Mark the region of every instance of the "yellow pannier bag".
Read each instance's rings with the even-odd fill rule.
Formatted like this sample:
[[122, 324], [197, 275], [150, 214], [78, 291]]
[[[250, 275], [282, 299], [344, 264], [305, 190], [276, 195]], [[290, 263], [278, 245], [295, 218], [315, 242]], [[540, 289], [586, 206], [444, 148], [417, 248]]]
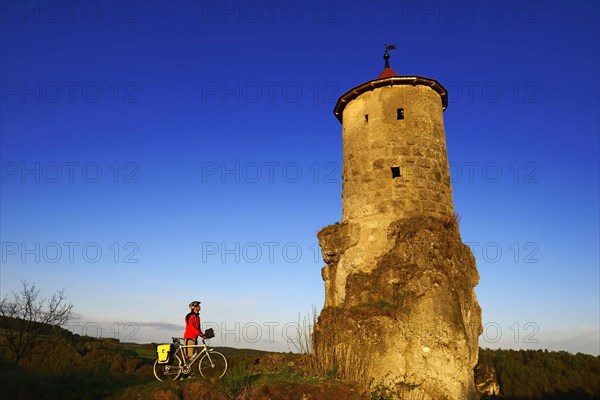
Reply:
[[163, 344], [157, 346], [158, 363], [160, 364], [164, 364], [169, 363], [170, 360], [172, 355], [172, 345], [170, 344]]

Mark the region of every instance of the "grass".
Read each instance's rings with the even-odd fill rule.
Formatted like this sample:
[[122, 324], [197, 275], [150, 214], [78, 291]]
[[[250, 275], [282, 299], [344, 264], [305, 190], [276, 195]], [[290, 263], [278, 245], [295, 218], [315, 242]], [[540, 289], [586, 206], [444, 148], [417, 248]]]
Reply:
[[150, 360], [154, 361], [155, 360], [157, 356], [156, 349], [143, 346], [125, 346], [123, 347], [129, 348], [135, 352], [136, 356], [143, 359]]
[[199, 378], [196, 371], [196, 378], [169, 382], [150, 381], [122, 388], [116, 395], [115, 399], [145, 399], [169, 394], [170, 398], [180, 398], [187, 399], [186, 394], [191, 391], [210, 392], [213, 399], [219, 399], [242, 400], [249, 399], [252, 393], [263, 390], [274, 391], [287, 398], [285, 394], [279, 391], [292, 390], [296, 387], [311, 388], [316, 391], [321, 384], [328, 381], [327, 379], [307, 373], [302, 366], [302, 355], [287, 353], [273, 353], [261, 352], [258, 356], [256, 351], [247, 351], [231, 349], [228, 358], [229, 369], [226, 375], [220, 380], [209, 381]]

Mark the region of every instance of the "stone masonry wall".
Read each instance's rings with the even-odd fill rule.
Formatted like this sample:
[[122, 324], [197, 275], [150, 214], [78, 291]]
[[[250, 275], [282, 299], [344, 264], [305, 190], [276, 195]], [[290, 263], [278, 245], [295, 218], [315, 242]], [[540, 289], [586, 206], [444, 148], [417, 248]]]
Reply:
[[[430, 88], [420, 85], [414, 86], [403, 85], [378, 88], [362, 94], [347, 105], [343, 113], [343, 223], [374, 215], [390, 220], [421, 215], [444, 217], [453, 214], [452, 196], [444, 130], [442, 104], [439, 94]], [[401, 177], [392, 179], [391, 166], [400, 166]], [[405, 119], [397, 120], [397, 112], [399, 108], [403, 109]]]

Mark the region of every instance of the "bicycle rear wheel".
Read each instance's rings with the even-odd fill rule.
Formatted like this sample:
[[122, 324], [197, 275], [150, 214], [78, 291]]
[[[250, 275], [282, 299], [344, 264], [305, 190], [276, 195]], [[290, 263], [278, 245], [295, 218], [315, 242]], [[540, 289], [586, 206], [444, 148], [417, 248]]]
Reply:
[[225, 375], [227, 368], [227, 361], [224, 355], [216, 351], [211, 351], [202, 357], [199, 363], [199, 371], [201, 375], [205, 378], [212, 379], [218, 379]]
[[166, 364], [159, 364], [157, 359], [154, 364], [154, 369], [153, 367], [155, 377], [160, 381], [176, 380], [182, 372], [182, 363], [180, 358], [176, 355], [174, 355], [170, 363]]

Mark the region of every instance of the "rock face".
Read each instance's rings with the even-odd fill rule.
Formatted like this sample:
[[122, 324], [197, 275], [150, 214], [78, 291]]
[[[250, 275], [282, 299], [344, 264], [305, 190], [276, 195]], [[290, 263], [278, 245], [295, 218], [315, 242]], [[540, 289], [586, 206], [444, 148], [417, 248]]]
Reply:
[[483, 395], [488, 396], [498, 396], [502, 394], [500, 388], [497, 377], [497, 372], [493, 369], [485, 371], [480, 371], [480, 375], [477, 377], [476, 375], [476, 384], [478, 392]]
[[381, 384], [401, 390], [404, 397], [424, 399], [478, 399], [473, 373], [478, 357], [478, 337], [482, 331], [481, 312], [473, 290], [479, 279], [473, 254], [462, 242], [454, 213], [443, 123], [444, 88], [435, 81], [424, 78], [391, 76], [366, 83], [349, 91], [338, 100], [335, 112], [343, 123], [343, 208], [342, 223], [326, 227], [317, 234], [326, 266], [322, 270], [325, 287], [325, 304], [315, 328], [314, 348], [322, 367], [370, 386]]
[[[390, 250], [381, 255], [372, 271], [347, 274], [346, 301], [339, 307], [326, 306], [321, 313], [315, 332], [315, 350], [327, 369], [339, 369], [344, 377], [357, 380], [365, 384], [383, 383], [392, 386], [399, 383], [425, 399], [477, 399], [473, 375], [478, 355], [478, 337], [481, 332], [481, 313], [473, 289], [479, 278], [472, 253], [461, 241], [456, 223], [452, 220], [444, 221], [430, 217], [416, 217], [397, 221], [388, 228], [387, 235], [392, 245]], [[351, 224], [340, 224], [327, 227], [318, 233], [327, 265], [323, 269], [323, 277], [326, 282], [334, 280], [349, 251], [361, 244], [352, 238], [358, 227]]]

